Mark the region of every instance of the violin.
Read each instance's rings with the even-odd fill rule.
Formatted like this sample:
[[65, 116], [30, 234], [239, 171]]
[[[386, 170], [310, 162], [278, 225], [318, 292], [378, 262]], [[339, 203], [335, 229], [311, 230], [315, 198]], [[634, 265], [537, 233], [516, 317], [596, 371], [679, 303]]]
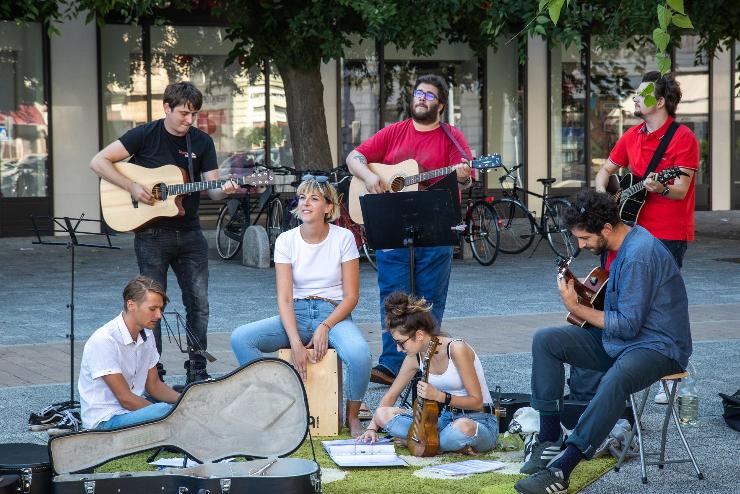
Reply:
[[[439, 433], [438, 429], [439, 407], [439, 402], [418, 397], [414, 400], [413, 407], [413, 421], [407, 435], [407, 446], [413, 456], [422, 457], [435, 456], [439, 448]], [[439, 339], [434, 335], [429, 343], [424, 359], [424, 370], [423, 381], [428, 384], [430, 363], [432, 357], [435, 353], [436, 349], [439, 344]]]

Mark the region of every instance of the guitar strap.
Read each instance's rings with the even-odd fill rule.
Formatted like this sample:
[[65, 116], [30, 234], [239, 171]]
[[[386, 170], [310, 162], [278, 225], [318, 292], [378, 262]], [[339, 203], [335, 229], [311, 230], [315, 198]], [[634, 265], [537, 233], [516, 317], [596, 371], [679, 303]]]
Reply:
[[449, 129], [449, 125], [443, 122], [439, 122], [442, 129], [447, 136], [452, 142], [461, 154], [467, 161], [471, 161], [472, 158], [468, 155], [460, 144], [455, 137], [454, 137]]
[[195, 182], [196, 180], [194, 172], [194, 169], [192, 157], [191, 141], [190, 136], [190, 131], [189, 129], [185, 136], [188, 159], [188, 166], [190, 178], [190, 182]]
[[652, 158], [644, 175], [640, 180], [642, 180], [654, 172], [661, 160], [666, 150], [677, 130], [680, 124], [674, 120], [670, 125], [661, 141]]

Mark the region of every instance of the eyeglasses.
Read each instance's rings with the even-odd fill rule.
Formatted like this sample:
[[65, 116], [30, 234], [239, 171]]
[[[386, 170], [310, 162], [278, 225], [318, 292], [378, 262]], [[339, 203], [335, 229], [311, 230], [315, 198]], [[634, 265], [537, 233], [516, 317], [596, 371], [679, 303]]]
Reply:
[[431, 92], [426, 92], [419, 89], [418, 89], [413, 92], [414, 99], [415, 98], [421, 99], [422, 98], [427, 100], [428, 101], [432, 101], [439, 98], [438, 97], [437, 95]]
[[321, 175], [316, 176], [312, 174], [306, 174], [302, 176], [302, 181], [314, 180], [315, 181], [320, 184], [324, 184], [328, 183], [330, 177]]
[[410, 336], [401, 342], [395, 339], [392, 340], [396, 343], [396, 345], [402, 349], [404, 349], [404, 347], [405, 343], [409, 341], [412, 337], [413, 336]]

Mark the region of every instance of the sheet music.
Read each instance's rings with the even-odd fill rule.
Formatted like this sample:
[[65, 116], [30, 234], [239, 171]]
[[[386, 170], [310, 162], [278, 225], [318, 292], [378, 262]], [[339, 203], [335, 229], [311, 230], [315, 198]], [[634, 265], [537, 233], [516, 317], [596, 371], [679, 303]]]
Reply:
[[357, 442], [353, 439], [328, 441], [322, 441], [322, 445], [331, 458], [338, 466], [351, 467], [382, 466], [407, 466], [406, 462], [397, 456], [394, 445], [389, 438], [383, 438], [374, 443]]
[[426, 470], [437, 473], [449, 476], [467, 475], [471, 474], [488, 472], [500, 469], [505, 467], [505, 464], [499, 461], [467, 460], [466, 461], [449, 463], [427, 467]]

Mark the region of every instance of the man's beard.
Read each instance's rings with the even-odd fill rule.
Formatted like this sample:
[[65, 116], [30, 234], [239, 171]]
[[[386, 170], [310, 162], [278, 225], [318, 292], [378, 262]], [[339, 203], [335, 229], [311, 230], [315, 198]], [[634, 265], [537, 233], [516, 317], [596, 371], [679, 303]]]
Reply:
[[606, 240], [603, 236], [599, 236], [599, 241], [595, 248], [589, 248], [588, 250], [595, 255], [599, 256], [604, 253], [607, 249], [607, 244]]
[[645, 116], [641, 110], [637, 109], [634, 112], [634, 116], [644, 120]]
[[[421, 124], [429, 124], [433, 123], [437, 120], [439, 112], [438, 111], [438, 105], [436, 104], [428, 105], [426, 110], [417, 109], [416, 105], [413, 103], [411, 110], [411, 115], [414, 121]], [[422, 113], [417, 113], [418, 110]]]

